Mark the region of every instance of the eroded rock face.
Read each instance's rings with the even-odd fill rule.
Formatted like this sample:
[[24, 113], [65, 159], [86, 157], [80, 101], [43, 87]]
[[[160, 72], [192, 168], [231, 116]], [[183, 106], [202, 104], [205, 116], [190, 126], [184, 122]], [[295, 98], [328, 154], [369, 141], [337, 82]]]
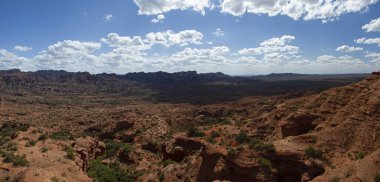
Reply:
[[72, 145], [72, 146], [75, 151], [79, 156], [75, 161], [78, 166], [84, 171], [86, 171], [91, 161], [95, 159], [104, 153], [106, 147], [104, 143], [97, 140], [91, 137], [87, 137], [83, 138], [80, 138], [75, 141]]
[[286, 118], [279, 122], [279, 126], [281, 129], [281, 133], [283, 138], [287, 137], [288, 136], [295, 136], [300, 135], [306, 133], [312, 129], [314, 128], [313, 123], [314, 120], [317, 119], [317, 116], [305, 113], [293, 113], [295, 114], [291, 114]]
[[[318, 163], [311, 163], [305, 160], [303, 154], [297, 151], [282, 151], [271, 155], [254, 153], [256, 152], [245, 147], [237, 156], [229, 156], [225, 148], [207, 143], [199, 139], [191, 139], [178, 137], [174, 143], [176, 146], [175, 148], [181, 147], [184, 152], [180, 154], [183, 158], [195, 151], [201, 150], [200, 154], [202, 161], [198, 171], [197, 181], [208, 182], [217, 180], [224, 181], [234, 181], [238, 182], [255, 181], [263, 182], [272, 181], [274, 182], [279, 181], [289, 182], [298, 181], [308, 181], [323, 173], [325, 169]], [[273, 169], [269, 168], [260, 164], [260, 158], [264, 158], [269, 159], [272, 163]]]

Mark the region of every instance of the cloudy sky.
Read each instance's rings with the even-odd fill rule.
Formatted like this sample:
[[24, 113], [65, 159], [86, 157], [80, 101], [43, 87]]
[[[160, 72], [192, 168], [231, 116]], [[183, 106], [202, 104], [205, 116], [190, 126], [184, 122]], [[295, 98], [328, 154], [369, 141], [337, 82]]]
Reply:
[[380, 0], [0, 0], [0, 70], [16, 68], [26, 71], [52, 69], [57, 70], [117, 73], [121, 74], [140, 71], [164, 71], [171, 72], [193, 70], [200, 72], [222, 72], [234, 75], [247, 75], [285, 72], [306, 73], [360, 73], [380, 70]]

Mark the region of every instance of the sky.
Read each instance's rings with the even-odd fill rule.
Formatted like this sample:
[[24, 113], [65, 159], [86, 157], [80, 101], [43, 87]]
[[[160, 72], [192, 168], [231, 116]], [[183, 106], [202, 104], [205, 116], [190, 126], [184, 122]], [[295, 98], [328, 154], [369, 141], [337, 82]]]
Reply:
[[304, 73], [315, 74], [348, 73], [366, 73], [380, 70], [380, 0], [0, 0], [0, 70], [17, 69], [24, 71], [49, 70], [84, 71], [92, 73], [113, 73], [124, 74], [130, 72], [149, 72], [160, 71], [173, 72], [193, 70], [200, 72], [222, 72], [232, 75], [250, 75], [276, 73]]

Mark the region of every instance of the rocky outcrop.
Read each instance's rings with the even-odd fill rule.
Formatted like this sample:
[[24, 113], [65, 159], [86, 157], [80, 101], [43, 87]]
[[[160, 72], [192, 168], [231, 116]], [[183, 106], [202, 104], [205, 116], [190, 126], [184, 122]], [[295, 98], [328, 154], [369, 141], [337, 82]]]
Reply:
[[86, 137], [84, 138], [80, 138], [75, 141], [72, 145], [72, 146], [75, 151], [79, 156], [80, 157], [75, 159], [76, 164], [84, 171], [86, 171], [91, 161], [95, 159], [99, 156], [103, 154], [105, 151], [106, 147], [104, 143], [97, 140], [91, 137]]
[[310, 114], [304, 113], [292, 113], [289, 115], [284, 119], [279, 122], [279, 127], [281, 128], [281, 132], [282, 138], [284, 138], [288, 136], [295, 136], [303, 134], [308, 132], [314, 128], [313, 121], [319, 117]]

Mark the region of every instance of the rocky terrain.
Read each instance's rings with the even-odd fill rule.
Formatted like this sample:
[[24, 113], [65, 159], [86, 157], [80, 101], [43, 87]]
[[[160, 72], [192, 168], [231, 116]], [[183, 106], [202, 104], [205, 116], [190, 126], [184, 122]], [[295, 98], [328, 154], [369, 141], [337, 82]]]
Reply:
[[60, 71], [21, 72], [17, 70], [0, 71], [0, 91], [1, 95], [0, 116], [0, 180], [5, 181], [196, 181], [277, 181], [281, 182], [306, 181], [380, 181], [380, 75], [307, 75], [287, 74], [245, 77], [232, 77], [221, 73], [205, 74], [198, 74], [194, 72], [168, 73], [131, 73], [126, 75], [75, 73]]

